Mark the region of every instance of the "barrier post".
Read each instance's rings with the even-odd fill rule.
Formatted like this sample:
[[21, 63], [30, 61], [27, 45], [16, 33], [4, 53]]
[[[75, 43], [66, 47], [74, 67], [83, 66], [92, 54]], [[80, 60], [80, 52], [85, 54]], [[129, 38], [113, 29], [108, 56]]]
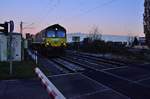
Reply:
[[35, 51], [35, 58], [36, 66], [38, 63], [37, 51]]

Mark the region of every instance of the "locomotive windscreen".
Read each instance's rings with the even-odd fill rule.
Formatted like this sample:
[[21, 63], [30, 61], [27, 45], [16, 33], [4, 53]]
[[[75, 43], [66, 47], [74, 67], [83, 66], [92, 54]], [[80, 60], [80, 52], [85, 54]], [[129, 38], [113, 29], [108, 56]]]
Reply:
[[56, 34], [56, 36], [62, 38], [60, 37], [65, 37], [65, 32], [63, 31], [57, 31]]
[[56, 31], [58, 32], [54, 31], [48, 31], [47, 33], [47, 37], [53, 37], [62, 38], [66, 36], [65, 32], [63, 31]]

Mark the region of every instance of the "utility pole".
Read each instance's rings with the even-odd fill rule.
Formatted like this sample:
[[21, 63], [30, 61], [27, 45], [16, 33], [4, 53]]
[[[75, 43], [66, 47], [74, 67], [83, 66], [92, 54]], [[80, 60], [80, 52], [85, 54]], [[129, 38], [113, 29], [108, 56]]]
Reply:
[[20, 33], [23, 34], [23, 22], [21, 20], [20, 27]]
[[[23, 31], [26, 29], [32, 29], [34, 28], [30, 26], [34, 24], [35, 23], [32, 23], [26, 26], [22, 25], [26, 23], [21, 21], [20, 24], [20, 32], [22, 35], [23, 38]], [[22, 46], [23, 44], [22, 49], [22, 60], [24, 60], [24, 58], [25, 54], [24, 56], [25, 52], [24, 41], [24, 39], [22, 39]]]

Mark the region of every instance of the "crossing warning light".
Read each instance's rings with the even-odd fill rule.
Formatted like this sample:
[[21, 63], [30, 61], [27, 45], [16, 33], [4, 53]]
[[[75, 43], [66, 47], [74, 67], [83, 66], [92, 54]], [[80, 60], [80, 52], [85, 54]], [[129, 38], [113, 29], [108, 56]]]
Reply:
[[3, 29], [0, 29], [0, 32], [2, 32], [6, 34], [7, 36], [9, 31], [8, 30], [8, 24], [9, 26], [8, 22], [3, 23], [5, 24], [0, 24], [0, 27], [3, 27]]

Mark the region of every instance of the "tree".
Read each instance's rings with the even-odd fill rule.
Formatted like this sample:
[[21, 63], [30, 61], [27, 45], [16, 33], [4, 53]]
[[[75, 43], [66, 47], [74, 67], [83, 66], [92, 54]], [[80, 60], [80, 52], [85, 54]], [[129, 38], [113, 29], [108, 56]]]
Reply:
[[89, 37], [92, 41], [97, 40], [102, 40], [102, 36], [100, 31], [99, 30], [97, 26], [96, 26], [94, 27], [93, 27], [89, 34]]

